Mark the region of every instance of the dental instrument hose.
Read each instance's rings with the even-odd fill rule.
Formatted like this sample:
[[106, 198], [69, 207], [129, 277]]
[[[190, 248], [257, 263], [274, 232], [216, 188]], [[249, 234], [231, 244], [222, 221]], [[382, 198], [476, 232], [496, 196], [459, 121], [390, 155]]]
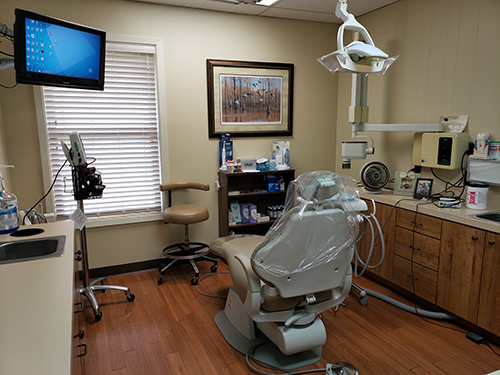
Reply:
[[[354, 273], [356, 278], [361, 277], [367, 269], [373, 269], [379, 267], [382, 263], [385, 257], [385, 243], [381, 227], [375, 215], [376, 213], [376, 206], [374, 201], [372, 198], [373, 212], [367, 215], [360, 214], [365, 220], [365, 226], [362, 233], [359, 237], [356, 242], [357, 243], [364, 237], [366, 230], [367, 222], [370, 227], [371, 237], [370, 248], [366, 257], [364, 261], [358, 252], [357, 245], [355, 248], [355, 262]], [[377, 264], [373, 265], [369, 264], [373, 254], [375, 243], [378, 238], [380, 238], [381, 250], [381, 256]], [[375, 237], [375, 231], [373, 226], [372, 220], [374, 221], [378, 231], [377, 237]], [[358, 262], [364, 267], [359, 274], [358, 272]]]

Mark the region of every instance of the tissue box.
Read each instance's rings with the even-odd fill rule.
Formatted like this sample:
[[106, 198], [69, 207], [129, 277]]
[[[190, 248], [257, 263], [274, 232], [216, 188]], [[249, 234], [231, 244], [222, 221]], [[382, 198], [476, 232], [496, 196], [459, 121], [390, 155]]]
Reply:
[[240, 204], [241, 214], [241, 222], [244, 223], [249, 223], [250, 221], [250, 208], [249, 204], [242, 204], [241, 206]]
[[278, 182], [270, 182], [272, 183], [268, 183], [268, 192], [273, 192], [280, 191], [280, 183]]
[[257, 223], [258, 215], [257, 209], [256, 205], [252, 204], [249, 205], [250, 215], [250, 223]]
[[234, 222], [238, 224], [242, 222], [242, 220], [240, 212], [240, 206], [238, 202], [239, 201], [231, 201], [230, 203], [230, 207], [232, 214]]

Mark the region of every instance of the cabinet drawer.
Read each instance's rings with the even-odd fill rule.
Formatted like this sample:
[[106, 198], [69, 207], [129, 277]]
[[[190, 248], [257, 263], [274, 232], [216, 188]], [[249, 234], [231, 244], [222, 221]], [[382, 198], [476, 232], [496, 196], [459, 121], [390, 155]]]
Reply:
[[413, 259], [414, 262], [437, 271], [439, 264], [440, 240], [420, 234], [400, 227], [396, 227], [395, 246], [395, 254], [400, 256], [409, 260]]
[[[413, 292], [413, 282], [414, 279], [415, 294], [432, 303], [436, 302], [437, 281], [438, 277], [437, 272], [412, 262], [397, 255], [394, 255], [394, 264], [393, 279], [394, 283], [407, 290]], [[413, 281], [412, 279], [412, 273], [413, 275]]]
[[396, 225], [405, 228], [409, 230], [415, 230], [415, 232], [423, 234], [437, 239], [441, 239], [442, 220], [437, 218], [426, 215], [420, 214], [419, 213], [415, 215], [415, 212], [403, 209], [397, 208], [397, 216]]

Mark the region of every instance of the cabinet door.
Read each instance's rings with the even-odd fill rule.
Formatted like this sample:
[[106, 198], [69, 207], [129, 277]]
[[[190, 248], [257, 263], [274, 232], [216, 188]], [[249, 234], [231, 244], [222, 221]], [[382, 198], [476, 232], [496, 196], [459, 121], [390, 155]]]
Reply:
[[476, 322], [478, 309], [485, 232], [481, 230], [454, 223], [444, 221], [442, 234], [441, 245], [437, 296], [437, 305], [471, 322]]
[[500, 234], [486, 233], [486, 237], [483, 262], [483, 269], [481, 281], [481, 289], [477, 325], [500, 337], [500, 321], [498, 313], [500, 310]]
[[[381, 265], [377, 268], [369, 269], [369, 271], [387, 280], [392, 281], [393, 277], [394, 236], [395, 228], [395, 211], [392, 211], [392, 206], [376, 203], [376, 217], [382, 227], [384, 224], [383, 233], [385, 244], [385, 256]], [[358, 243], [358, 253], [364, 262], [370, 248], [371, 235], [369, 227], [367, 227], [364, 237]], [[378, 263], [382, 255], [382, 250], [376, 227], [375, 229], [376, 245], [373, 250], [373, 254], [371, 258], [370, 265], [374, 265]], [[369, 208], [369, 212], [373, 212], [371, 201], [366, 201]], [[361, 231], [364, 224], [360, 224], [360, 231]], [[358, 270], [361, 268], [358, 265]]]

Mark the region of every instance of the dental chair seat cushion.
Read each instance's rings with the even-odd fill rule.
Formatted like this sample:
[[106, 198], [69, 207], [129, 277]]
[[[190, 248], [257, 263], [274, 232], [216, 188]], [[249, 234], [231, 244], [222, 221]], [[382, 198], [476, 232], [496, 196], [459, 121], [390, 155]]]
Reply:
[[179, 224], [183, 224], [185, 225], [195, 223], [203, 222], [209, 218], [209, 213], [207, 208], [203, 206], [199, 205], [189, 204], [184, 204], [170, 207], [164, 210], [163, 215], [163, 219], [165, 223]]
[[245, 301], [247, 292], [247, 279], [245, 271], [239, 261], [235, 257], [235, 255], [242, 254], [250, 259], [253, 252], [259, 242], [264, 237], [256, 235], [236, 235], [232, 236], [227, 236], [216, 239], [211, 242], [210, 247], [211, 252], [225, 260], [231, 272], [231, 276], [235, 291], [243, 302]]

